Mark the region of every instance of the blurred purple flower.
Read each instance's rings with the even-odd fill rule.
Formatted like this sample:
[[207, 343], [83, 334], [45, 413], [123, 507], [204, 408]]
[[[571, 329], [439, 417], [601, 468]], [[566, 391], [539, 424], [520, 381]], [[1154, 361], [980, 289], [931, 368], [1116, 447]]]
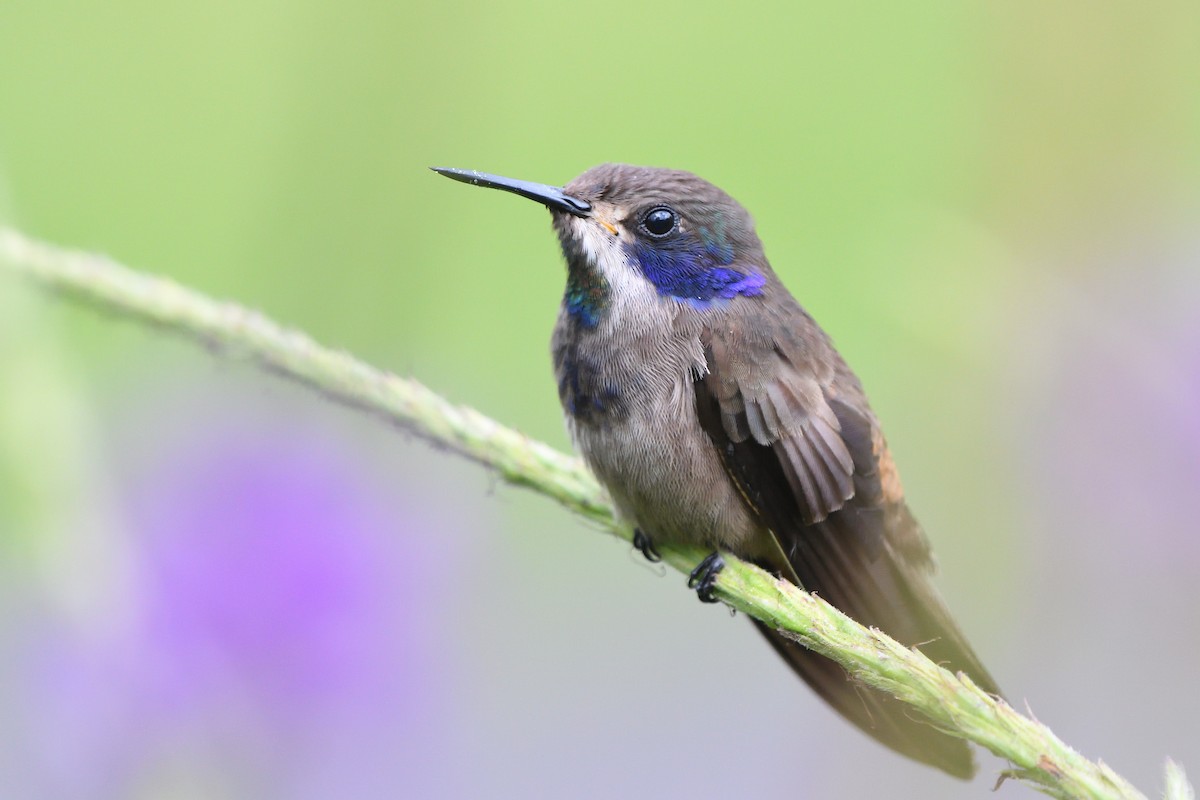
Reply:
[[1021, 465], [1024, 505], [1019, 535], [1025, 536], [1024, 579], [1010, 594], [1008, 610], [1021, 629], [1019, 655], [1027, 675], [1025, 693], [1041, 719], [1064, 721], [1054, 727], [1082, 751], [1112, 753], [1113, 764], [1134, 781], [1150, 784], [1157, 776], [1136, 766], [1161, 763], [1163, 752], [1184, 761], [1194, 758], [1194, 720], [1200, 712], [1200, 697], [1190, 690], [1200, 639], [1200, 606], [1195, 601], [1196, 574], [1200, 563], [1200, 490], [1200, 273], [1195, 268], [1200, 249], [1170, 252], [1152, 239], [1122, 252], [1110, 247], [1105, 258], [1043, 296], [1040, 308], [1023, 295], [1014, 309], [1014, 333], [1027, 337], [1010, 384], [1025, 394], [1013, 408], [1013, 429], [1023, 431], [1013, 457]]
[[[381, 641], [375, 637], [390, 604], [406, 606], [405, 580], [387, 588], [380, 556], [394, 564], [400, 542], [375, 535], [389, 521], [326, 454], [297, 442], [249, 441], [239, 437], [204, 443], [197, 452], [187, 453], [144, 490], [137, 526], [150, 535], [147, 562], [148, 634], [172, 668], [163, 675], [183, 699], [202, 699], [208, 683], [228, 670], [253, 683], [253, 692], [277, 705], [273, 712], [288, 716], [293, 699], [303, 695], [307, 704], [344, 700], [358, 690], [358, 682], [378, 659]], [[421, 551], [429, 538], [409, 535], [404, 542], [415, 568], [428, 560]], [[411, 683], [418, 665], [410, 652], [401, 659], [399, 683]], [[411, 618], [398, 620], [397, 639], [411, 641]]]
[[1037, 454], [1031, 487], [1038, 502], [1036, 517], [1047, 522], [1066, 546], [1083, 556], [1090, 553], [1125, 570], [1139, 565], [1156, 569], [1193, 568], [1200, 558], [1200, 537], [1195, 537], [1195, 521], [1200, 518], [1200, 321], [1195, 309], [1200, 294], [1190, 257], [1160, 259], [1141, 252], [1127, 254], [1126, 268], [1089, 273], [1087, 285], [1067, 287], [1052, 300], [1043, 318], [1025, 318], [1041, 343], [1040, 368], [1027, 375], [1028, 451]]
[[432, 594], [436, 572], [455, 559], [454, 540], [439, 529], [464, 524], [461, 509], [435, 508], [402, 480], [383, 492], [359, 455], [312, 430], [307, 421], [275, 422], [146, 431], [158, 441], [125, 489], [134, 557], [129, 622], [104, 635], [50, 621], [31, 634], [21, 720], [33, 735], [22, 784], [39, 796], [126, 796], [143, 789], [170, 791], [201, 787], [212, 796], [307, 797], [388, 795], [443, 783], [430, 767], [430, 755], [448, 752], [446, 722], [454, 680], [446, 674], [446, 602]]

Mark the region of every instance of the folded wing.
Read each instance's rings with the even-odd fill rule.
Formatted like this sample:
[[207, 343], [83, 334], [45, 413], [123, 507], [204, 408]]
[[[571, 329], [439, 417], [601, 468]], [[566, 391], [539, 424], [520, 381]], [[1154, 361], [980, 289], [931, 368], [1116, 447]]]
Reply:
[[[931, 581], [933, 565], [925, 536], [908, 510], [884, 439], [855, 378], [830, 349], [815, 360], [810, 342], [757, 340], [729, 327], [706, 331], [703, 337], [709, 371], [694, 381], [698, 417], [749, 507], [777, 540], [779, 556], [763, 566], [819, 595], [864, 625], [874, 626], [952, 670], [963, 670], [986, 691], [998, 690], [954, 622]], [[894, 698], [853, 681], [841, 667], [759, 622], [759, 629], [797, 672], [842, 715], [888, 747], [960, 777], [972, 776], [975, 767], [966, 743], [942, 733]]]

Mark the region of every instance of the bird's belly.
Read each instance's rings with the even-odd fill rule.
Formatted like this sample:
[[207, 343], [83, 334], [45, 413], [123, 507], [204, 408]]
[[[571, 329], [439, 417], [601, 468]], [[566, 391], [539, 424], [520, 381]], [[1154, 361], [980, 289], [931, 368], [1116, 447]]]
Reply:
[[578, 450], [612, 497], [621, 515], [656, 541], [690, 543], [723, 548], [748, 555], [758, 527], [729, 478], [712, 443], [697, 420], [690, 374], [682, 368], [676, 376], [639, 375], [621, 383], [619, 413], [574, 415], [565, 401], [569, 429]]

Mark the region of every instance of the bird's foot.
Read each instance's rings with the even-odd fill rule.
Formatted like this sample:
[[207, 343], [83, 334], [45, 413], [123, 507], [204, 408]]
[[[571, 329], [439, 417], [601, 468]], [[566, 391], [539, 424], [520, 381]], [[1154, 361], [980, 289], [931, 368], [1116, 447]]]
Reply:
[[715, 551], [704, 558], [690, 574], [688, 582], [688, 588], [696, 590], [698, 598], [704, 603], [714, 603], [719, 601], [714, 594], [716, 578], [724, 567], [725, 563], [719, 552]]
[[657, 563], [662, 560], [661, 556], [654, 546], [652, 540], [640, 529], [635, 529], [632, 543], [635, 549], [641, 552], [644, 558], [651, 563]]

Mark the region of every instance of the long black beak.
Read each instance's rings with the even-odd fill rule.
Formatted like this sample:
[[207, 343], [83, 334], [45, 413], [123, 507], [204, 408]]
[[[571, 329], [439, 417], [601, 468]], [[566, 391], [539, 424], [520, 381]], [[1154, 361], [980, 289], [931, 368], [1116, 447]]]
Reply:
[[591, 207], [590, 203], [566, 194], [561, 188], [543, 184], [503, 177], [475, 171], [441, 167], [431, 167], [432, 170], [454, 180], [479, 186], [507, 191], [538, 202], [553, 210], [563, 211], [578, 216], [590, 215]]

